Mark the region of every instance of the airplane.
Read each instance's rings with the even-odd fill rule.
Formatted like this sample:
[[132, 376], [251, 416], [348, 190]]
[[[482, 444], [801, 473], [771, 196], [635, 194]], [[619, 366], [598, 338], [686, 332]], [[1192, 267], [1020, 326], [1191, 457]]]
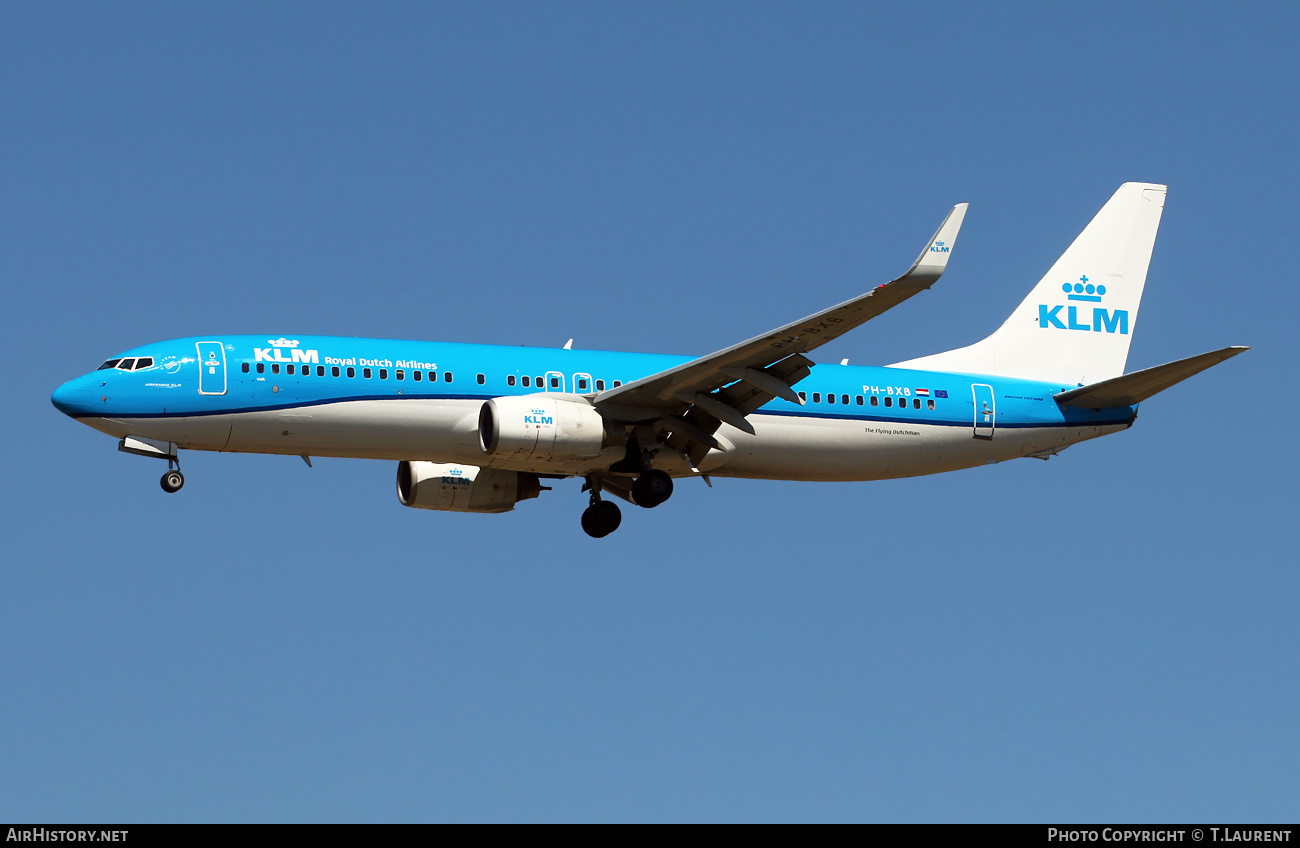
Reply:
[[500, 514], [550, 488], [542, 482], [580, 476], [588, 500], [580, 524], [590, 537], [606, 537], [621, 525], [621, 510], [607, 495], [647, 509], [669, 500], [676, 479], [726, 477], [805, 481], [863, 481], [933, 474], [1024, 457], [1047, 459], [1074, 444], [1130, 428], [1142, 401], [1249, 348], [1236, 345], [1127, 374], [1123, 373], [1167, 190], [1162, 184], [1124, 183], [997, 331], [973, 345], [880, 367], [816, 364], [805, 355], [934, 285], [948, 265], [968, 204], [956, 204], [906, 274], [843, 303], [703, 357], [491, 345], [279, 334], [191, 337], [129, 349], [54, 390], [51, 402], [64, 414], [119, 439], [119, 451], [168, 461], [160, 486], [169, 494], [181, 490], [180, 449], [311, 457], [348, 457], [397, 460], [397, 500], [408, 508]]

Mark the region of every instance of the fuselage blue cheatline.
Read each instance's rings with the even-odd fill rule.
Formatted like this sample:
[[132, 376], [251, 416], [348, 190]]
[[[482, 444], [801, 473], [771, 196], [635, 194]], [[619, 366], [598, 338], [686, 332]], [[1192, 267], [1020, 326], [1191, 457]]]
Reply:
[[669, 498], [675, 477], [716, 476], [819, 481], [871, 480], [937, 473], [1020, 457], [1048, 457], [1070, 445], [1130, 427], [1140, 401], [1247, 348], [1232, 347], [1125, 375], [1124, 368], [1166, 191], [1164, 186], [1129, 182], [1122, 186], [998, 331], [971, 346], [883, 367], [814, 364], [804, 355], [934, 284], [947, 264], [967, 206], [956, 205], [907, 274], [850, 301], [704, 357], [295, 335], [211, 336], [161, 342], [126, 351], [53, 392], [57, 409], [121, 440], [120, 450], [169, 460], [163, 489], [181, 488], [178, 449], [397, 460], [399, 501], [408, 506], [451, 511], [504, 512], [541, 491], [543, 478], [584, 477], [590, 501], [581, 524], [597, 538], [617, 529], [621, 512], [602, 492], [650, 508]]

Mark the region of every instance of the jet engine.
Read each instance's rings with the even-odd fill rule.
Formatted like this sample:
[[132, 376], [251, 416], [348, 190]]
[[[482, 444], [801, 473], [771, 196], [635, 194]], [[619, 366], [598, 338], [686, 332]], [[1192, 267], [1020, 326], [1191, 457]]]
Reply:
[[594, 407], [584, 403], [537, 395], [499, 397], [485, 402], [480, 412], [479, 425], [480, 444], [485, 453], [508, 460], [534, 459], [542, 461], [595, 458], [609, 442], [602, 417]]
[[537, 497], [542, 489], [539, 477], [535, 474], [480, 468], [474, 466], [416, 461], [403, 461], [398, 464], [397, 479], [398, 500], [405, 506], [422, 509], [480, 513], [498, 513], [511, 511], [517, 502]]

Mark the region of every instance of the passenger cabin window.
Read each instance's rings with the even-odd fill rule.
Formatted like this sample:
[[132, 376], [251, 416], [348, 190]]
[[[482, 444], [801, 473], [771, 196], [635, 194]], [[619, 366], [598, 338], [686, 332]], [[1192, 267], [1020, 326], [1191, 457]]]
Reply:
[[272, 363], [271, 370], [272, 374], [280, 374], [280, 367], [278, 363]]
[[394, 373], [396, 379], [400, 381], [404, 380], [405, 375], [403, 370], [398, 369]]
[[437, 372], [433, 371], [429, 371], [427, 376], [429, 382], [436, 382], [437, 378]]
[[588, 381], [585, 379], [579, 379], [578, 384], [578, 391], [584, 392], [588, 390]]
[[244, 362], [241, 367], [242, 373], [249, 373], [250, 367], [248, 362]]
[[265, 363], [259, 362], [256, 365], [256, 372], [260, 374], [265, 372]]
[[325, 366], [317, 366], [317, 376], [323, 377], [325, 374]]
[[453, 376], [452, 372], [448, 371], [443, 374], [445, 382], [449, 383], [453, 381]]
[[884, 405], [887, 407], [892, 407], [892, 397], [886, 396], [884, 400]]
[[856, 404], [860, 406], [864, 405], [864, 397], [861, 395], [856, 395]]
[[927, 406], [928, 410], [935, 410], [935, 400], [931, 399], [927, 401]]
[[513, 375], [507, 375], [507, 384], [512, 387], [516, 385], [516, 377]]
[[821, 394], [818, 392], [813, 392], [813, 403], [821, 403]]
[[355, 368], [350, 366], [346, 370], [347, 378], [355, 378]]
[[388, 373], [387, 369], [381, 368], [379, 371], [379, 378], [382, 380], [386, 380], [388, 377]]
[[[340, 377], [340, 368], [337, 366], [333, 366], [331, 369], [332, 377]], [[260, 372], [261, 368], [261, 364], [259, 364], [258, 369]]]
[[597, 391], [605, 391], [605, 381], [602, 379], [597, 379], [595, 382], [595, 386]]
[[803, 391], [798, 392], [798, 396], [800, 400], [806, 403], [807, 401], [807, 394]]
[[372, 378], [372, 373], [371, 368], [367, 367], [362, 369], [363, 378], [368, 379]]
[[419, 371], [413, 371], [412, 374], [414, 381], [421, 381], [422, 379], [423, 372]]
[[110, 359], [103, 363], [97, 370], [106, 370], [115, 368], [120, 361], [120, 359]]
[[485, 375], [481, 373], [476, 375], [476, 380], [479, 385], [485, 385]]
[[830, 405], [836, 403], [836, 396], [832, 393], [827, 393], [827, 401]]
[[550, 388], [555, 389], [560, 388], [560, 380], [555, 377], [550, 377]]
[[849, 402], [849, 397], [846, 393], [841, 396], [841, 403], [847, 405]]
[[616, 381], [613, 381], [613, 387], [616, 388], [621, 386], [622, 385], [622, 381], [618, 380], [614, 380]]
[[531, 387], [531, 378], [528, 376], [523, 376], [521, 379], [523, 387]]
[[879, 405], [879, 400], [878, 396], [873, 395], [870, 399], [870, 405], [874, 407]]
[[921, 407], [921, 402], [919, 398], [913, 400], [913, 408], [919, 410]]

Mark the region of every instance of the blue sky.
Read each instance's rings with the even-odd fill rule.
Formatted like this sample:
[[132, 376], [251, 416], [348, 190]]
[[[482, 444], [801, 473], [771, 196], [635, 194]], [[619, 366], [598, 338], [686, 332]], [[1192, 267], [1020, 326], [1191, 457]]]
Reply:
[[[0, 259], [7, 429], [0, 598], [0, 820], [1084, 820], [1295, 821], [1300, 787], [1294, 396], [1296, 289], [1287, 272], [1296, 223], [1295, 4], [925, 4], [7, 4], [0, 12]], [[818, 352], [818, 360], [886, 363], [967, 344], [994, 330], [1122, 181], [1171, 185], [1128, 366], [1133, 370], [1235, 343], [1256, 348], [1144, 404], [1136, 427], [1043, 462], [1025, 460], [930, 478], [856, 484], [686, 483], [657, 511], [627, 511], [619, 533], [595, 543], [577, 527], [583, 500], [573, 480], [501, 517], [424, 513], [397, 504], [391, 463], [188, 453], [182, 494], [160, 492], [160, 463], [118, 453], [112, 440], [59, 415], [48, 393], [117, 351], [157, 339], [210, 333], [333, 334], [703, 354], [844, 299], [901, 273], [954, 202], [972, 203], [950, 270], [935, 289]]]

